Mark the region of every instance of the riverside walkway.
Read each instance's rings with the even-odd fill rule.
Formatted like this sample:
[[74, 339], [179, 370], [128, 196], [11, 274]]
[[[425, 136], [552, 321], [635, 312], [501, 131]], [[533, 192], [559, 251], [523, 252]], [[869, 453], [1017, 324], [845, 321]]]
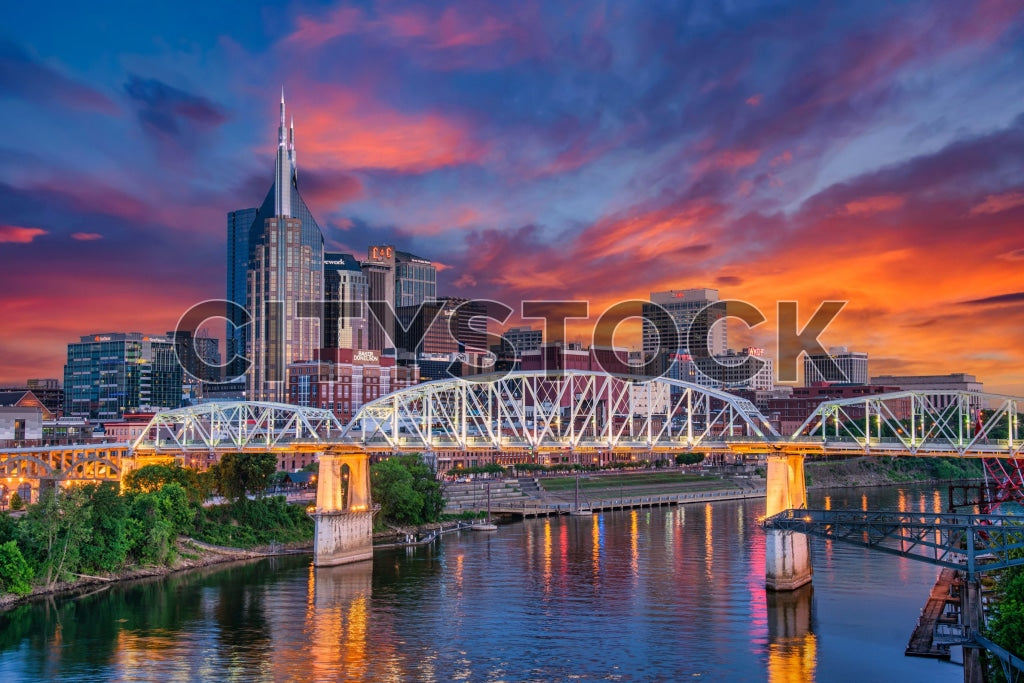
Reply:
[[[616, 510], [637, 509], [693, 504], [742, 499], [763, 499], [765, 495], [765, 488], [756, 488], [653, 495], [625, 496], [611, 498], [589, 499], [579, 507], [596, 512]], [[515, 501], [507, 501], [498, 506], [492, 506], [492, 513], [524, 517], [552, 516], [571, 513], [576, 508], [573, 502], [549, 502], [531, 499], [522, 499]]]

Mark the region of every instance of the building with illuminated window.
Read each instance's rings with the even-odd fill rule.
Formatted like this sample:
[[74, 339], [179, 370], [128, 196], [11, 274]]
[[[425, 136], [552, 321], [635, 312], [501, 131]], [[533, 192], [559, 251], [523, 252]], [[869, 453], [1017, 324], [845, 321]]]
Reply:
[[[745, 348], [740, 352], [730, 349], [726, 353], [713, 356], [715, 364], [701, 367], [694, 366], [688, 371], [690, 381], [700, 385], [716, 389], [746, 389], [758, 391], [771, 391], [774, 387], [774, 378], [773, 359], [760, 348]], [[693, 364], [692, 359], [685, 362]]]
[[319, 362], [303, 362], [290, 364], [287, 402], [294, 405], [329, 409], [343, 422], [348, 422], [364, 404], [390, 393], [418, 383], [419, 372], [416, 366], [404, 367], [397, 366], [394, 358], [380, 355], [372, 350], [337, 349], [324, 352], [328, 357]]
[[846, 346], [830, 347], [827, 354], [807, 354], [804, 358], [804, 385], [810, 387], [822, 382], [864, 385], [868, 383], [868, 354], [864, 352], [858, 352], [850, 351]]
[[81, 336], [80, 342], [67, 344], [67, 363], [64, 367], [65, 415], [93, 418], [102, 420], [119, 419], [127, 412], [135, 412], [144, 407], [163, 408], [178, 408], [182, 401], [182, 368], [177, 359], [174, 340], [166, 337], [137, 333], [116, 333], [112, 332]]
[[367, 279], [371, 314], [368, 318], [369, 330], [368, 348], [379, 351], [396, 348], [398, 344], [396, 322], [397, 308], [414, 307], [424, 303], [436, 302], [436, 267], [428, 260], [403, 251], [397, 251], [393, 245], [377, 245], [368, 248], [367, 258], [360, 264]]
[[[643, 341], [643, 350], [648, 358], [659, 351], [666, 352], [688, 351], [694, 357], [700, 357], [699, 349], [688, 349], [688, 338], [705, 343], [708, 353], [712, 355], [726, 355], [728, 346], [727, 325], [723, 310], [714, 306], [719, 303], [719, 293], [717, 289], [700, 288], [651, 292], [649, 302], [642, 307], [643, 321], [642, 335]], [[668, 348], [658, 333], [658, 329], [667, 329], [669, 321], [675, 326], [677, 341], [674, 348]]]
[[[228, 214], [228, 256], [227, 295], [229, 300], [245, 307], [252, 322], [243, 332], [236, 329], [237, 321], [231, 320], [228, 325], [229, 351], [244, 346], [249, 365], [247, 376], [247, 396], [256, 400], [282, 401], [287, 394], [287, 367], [294, 361], [314, 359], [321, 345], [320, 322], [316, 314], [323, 299], [324, 272], [323, 235], [299, 192], [296, 157], [294, 120], [287, 125], [284, 95], [282, 91], [274, 181], [259, 209], [243, 209]], [[242, 272], [243, 253], [245, 268]], [[241, 294], [244, 286], [244, 303]]]
[[502, 337], [511, 345], [514, 350], [514, 354], [518, 357], [523, 353], [538, 350], [543, 342], [543, 331], [527, 326], [514, 326], [503, 332]]
[[368, 349], [369, 335], [367, 316], [368, 283], [366, 274], [362, 270], [359, 262], [351, 254], [327, 253], [324, 258], [324, 297], [325, 301], [323, 339], [323, 348]]

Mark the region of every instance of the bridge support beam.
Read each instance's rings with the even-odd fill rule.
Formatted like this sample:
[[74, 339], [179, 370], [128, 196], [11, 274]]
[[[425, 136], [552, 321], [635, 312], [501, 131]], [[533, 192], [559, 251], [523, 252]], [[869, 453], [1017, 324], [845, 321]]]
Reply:
[[[778, 591], [791, 591], [811, 582], [812, 572], [808, 536], [795, 532], [771, 529], [766, 531], [766, 585], [768, 589]], [[806, 487], [804, 471], [804, 455], [781, 454], [767, 456], [766, 515], [772, 516], [786, 509], [806, 508]]]
[[368, 453], [357, 447], [339, 447], [321, 455], [319, 459], [319, 472], [317, 486], [317, 503], [313, 515], [315, 521], [314, 566], [323, 567], [352, 563], [372, 559], [372, 519], [373, 515], [370, 487]]

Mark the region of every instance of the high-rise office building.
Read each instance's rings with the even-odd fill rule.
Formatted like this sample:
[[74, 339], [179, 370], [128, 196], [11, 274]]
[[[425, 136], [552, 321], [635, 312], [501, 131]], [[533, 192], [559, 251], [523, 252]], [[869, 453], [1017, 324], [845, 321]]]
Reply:
[[503, 332], [502, 336], [513, 348], [516, 355], [520, 357], [522, 353], [538, 350], [543, 342], [543, 331], [527, 326], [514, 326]]
[[65, 400], [65, 415], [105, 419], [118, 419], [126, 412], [144, 407], [177, 408], [182, 402], [182, 370], [177, 358], [174, 339], [132, 332], [128, 333], [105, 333], [82, 336], [80, 342], [68, 344], [67, 361], [64, 370]]
[[362, 262], [362, 269], [367, 278], [371, 315], [369, 319], [369, 349], [381, 350], [395, 348], [397, 339], [394, 313], [400, 307], [416, 306], [436, 301], [436, 267], [428, 260], [403, 251], [398, 251], [391, 245], [369, 246], [366, 260]]
[[[323, 297], [323, 235], [298, 190], [294, 121], [287, 125], [284, 96], [282, 91], [278, 142], [274, 181], [259, 209], [244, 209], [228, 214], [228, 299], [246, 307], [252, 322], [244, 333], [232, 332], [229, 322], [229, 353], [243, 343], [250, 364], [247, 375], [248, 397], [261, 400], [283, 400], [287, 394], [286, 377], [288, 365], [297, 361], [314, 359], [320, 346], [321, 336], [319, 320], [315, 314]], [[242, 254], [245, 254], [244, 303], [241, 294], [242, 283], [241, 270]], [[251, 215], [247, 234], [244, 225]], [[300, 310], [304, 304], [310, 310]]]
[[[254, 207], [227, 213], [227, 300], [235, 303], [242, 308], [246, 307], [248, 294], [247, 277], [250, 255], [250, 232], [259, 210]], [[232, 308], [227, 311], [226, 338], [225, 350], [227, 361], [235, 359], [235, 363], [225, 369], [228, 377], [236, 377], [240, 375], [244, 366], [242, 358], [246, 356], [248, 327], [246, 317], [239, 309]]]
[[395, 306], [415, 306], [427, 302], [432, 302], [436, 300], [436, 268], [431, 261], [403, 251], [395, 251]]
[[367, 276], [363, 272], [357, 259], [352, 254], [332, 253], [324, 253], [324, 291], [325, 309], [323, 319], [323, 347], [330, 349], [338, 348], [360, 350], [369, 348], [367, 309], [368, 289]]
[[863, 385], [868, 384], [868, 353], [849, 351], [846, 346], [830, 347], [826, 355], [816, 354], [807, 354], [804, 358], [804, 386], [810, 386], [821, 382]]
[[395, 250], [393, 246], [369, 246], [366, 260], [362, 262], [361, 268], [367, 280], [369, 304], [367, 314], [368, 326], [368, 348], [379, 351], [395, 348]]
[[[712, 355], [726, 355], [729, 344], [728, 328], [725, 317], [724, 304], [719, 302], [718, 290], [706, 289], [692, 289], [650, 293], [650, 303], [643, 305], [643, 350], [645, 359], [660, 355], [659, 367], [667, 367], [672, 363], [671, 355], [684, 355], [690, 357], [696, 370], [714, 376], [716, 367]], [[676, 338], [667, 340], [658, 331], [668, 332], [674, 329]]]

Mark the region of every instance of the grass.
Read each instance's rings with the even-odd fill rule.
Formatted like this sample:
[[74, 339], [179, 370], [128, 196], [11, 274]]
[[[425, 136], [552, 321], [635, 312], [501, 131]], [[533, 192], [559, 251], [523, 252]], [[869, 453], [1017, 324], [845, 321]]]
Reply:
[[[718, 477], [708, 477], [697, 475], [674, 472], [664, 473], [644, 473], [634, 474], [596, 475], [580, 478], [579, 483], [581, 490], [586, 490], [630, 488], [684, 484], [689, 484], [688, 488], [706, 488], [702, 486], [691, 486], [695, 484], [708, 484], [707, 488], [718, 488], [721, 481]], [[574, 490], [576, 485], [576, 477], [541, 478], [541, 485], [545, 491], [556, 492]]]

